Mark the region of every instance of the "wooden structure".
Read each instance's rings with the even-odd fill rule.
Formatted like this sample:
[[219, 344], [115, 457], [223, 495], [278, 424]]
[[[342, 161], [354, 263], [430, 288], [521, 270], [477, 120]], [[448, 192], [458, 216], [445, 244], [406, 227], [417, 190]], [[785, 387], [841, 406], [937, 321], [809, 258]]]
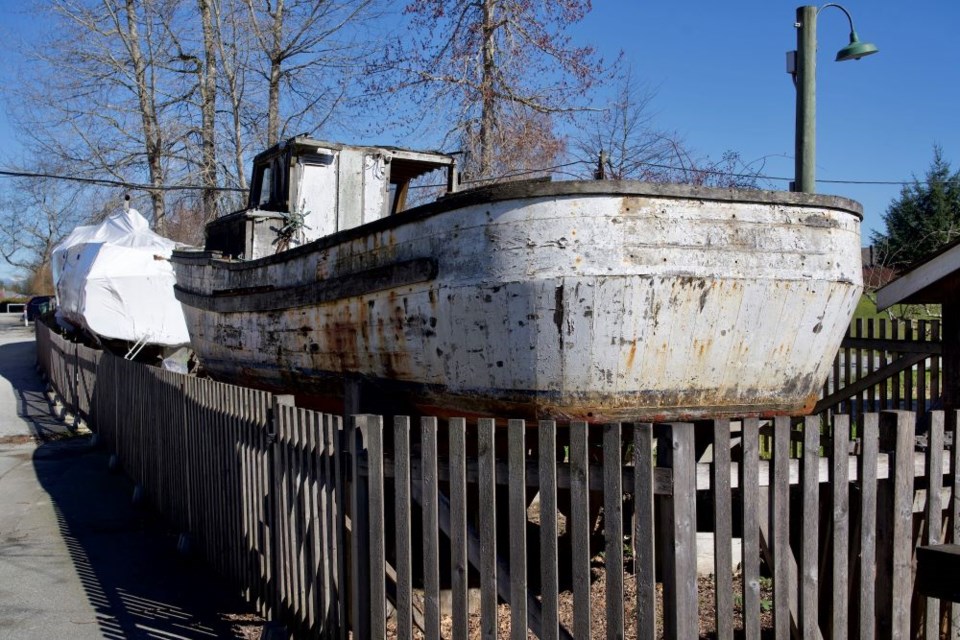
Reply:
[[944, 381], [943, 394], [943, 406], [948, 409], [960, 409], [960, 243], [954, 243], [907, 271], [884, 287], [877, 291], [877, 308], [883, 310], [895, 304], [942, 304], [942, 348]]
[[[538, 422], [539, 458], [527, 457], [523, 421], [407, 419], [357, 415], [347, 420], [290, 406], [289, 398], [150, 368], [64, 341], [38, 322], [38, 360], [66, 404], [86, 418], [151, 504], [181, 530], [192, 547], [263, 611], [303, 637], [410, 638], [415, 627], [438, 639], [445, 616], [456, 637], [495, 637], [503, 615], [510, 618], [511, 637], [526, 637], [527, 628], [546, 638], [621, 637], [629, 625], [639, 638], [699, 636], [696, 522], [707, 520], [715, 534], [712, 619], [718, 638], [760, 638], [762, 610], [772, 606], [776, 638], [802, 637], [939, 637], [942, 603], [921, 597], [914, 588], [911, 561], [915, 546], [960, 542], [959, 447], [945, 448], [945, 414], [932, 412], [927, 451], [915, 451], [913, 413], [864, 414], [856, 425], [837, 415], [825, 429], [819, 418], [775, 418], [771, 456], [762, 456], [757, 447], [763, 420], [714, 420], [697, 424], [613, 424], [588, 429], [586, 422]], [[740, 533], [743, 541], [741, 586], [735, 592], [730, 539]], [[590, 531], [589, 495], [601, 497], [606, 513], [603, 531]], [[715, 456], [698, 461], [694, 435], [713, 433]], [[590, 536], [603, 535], [603, 558], [590, 558]], [[495, 534], [497, 518], [506, 517], [512, 534], [507, 541]], [[761, 588], [761, 555], [772, 578], [772, 592]], [[480, 611], [468, 610], [469, 587], [480, 590]], [[537, 521], [528, 516], [527, 496], [539, 495]], [[440, 428], [450, 434], [449, 456], [436, 443]], [[947, 609], [953, 634], [960, 630], [960, 609]], [[441, 588], [451, 590], [451, 611], [441, 609]], [[569, 500], [570, 516], [560, 519], [556, 505]], [[507, 494], [508, 509], [495, 509], [496, 494]], [[663, 583], [661, 616], [658, 612], [657, 580]], [[450, 556], [440, 553], [443, 537], [450, 539]], [[605, 584], [602, 597], [594, 589], [597, 579]]]
[[842, 341], [820, 399], [812, 412], [817, 414], [827, 411], [855, 416], [883, 410], [914, 410], [922, 419], [930, 409], [941, 408], [943, 377], [941, 362], [941, 324], [939, 320], [919, 321], [878, 318], [858, 319], [852, 323]]

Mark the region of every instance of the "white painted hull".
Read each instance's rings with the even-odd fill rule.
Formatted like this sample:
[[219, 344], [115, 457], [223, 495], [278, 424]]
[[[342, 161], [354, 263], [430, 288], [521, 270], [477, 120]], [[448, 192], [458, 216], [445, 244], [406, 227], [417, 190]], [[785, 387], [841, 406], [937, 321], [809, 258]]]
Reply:
[[[359, 376], [378, 387], [403, 393], [424, 413], [615, 420], [666, 420], [721, 415], [797, 413], [812, 409], [861, 293], [859, 206], [846, 199], [763, 192], [740, 192], [630, 183], [592, 182], [528, 184], [460, 196], [322, 239], [287, 253], [237, 264], [202, 253], [177, 252], [173, 260], [192, 343], [206, 368], [221, 378], [317, 397], [337, 390], [342, 376]], [[391, 280], [392, 265], [403, 265], [408, 275]]]

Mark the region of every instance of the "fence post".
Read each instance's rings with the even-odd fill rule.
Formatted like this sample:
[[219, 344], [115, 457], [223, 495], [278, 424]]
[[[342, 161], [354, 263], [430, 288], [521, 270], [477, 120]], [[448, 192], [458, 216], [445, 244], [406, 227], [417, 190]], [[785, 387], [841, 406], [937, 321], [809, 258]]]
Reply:
[[[942, 512], [941, 491], [943, 484], [944, 426], [944, 415], [942, 411], [935, 411], [930, 414], [928, 437], [927, 465], [926, 470], [928, 482], [926, 513], [926, 540], [919, 544], [938, 545], [940, 541]], [[929, 596], [926, 600], [925, 623], [925, 637], [930, 639], [940, 637], [940, 600]]]
[[351, 460], [351, 533], [350, 552], [351, 560], [350, 581], [350, 601], [351, 629], [356, 639], [365, 640], [370, 639], [372, 631], [370, 613], [371, 598], [369, 544], [369, 488], [366, 474], [367, 454], [368, 434], [373, 416], [355, 415], [350, 418], [350, 429], [348, 433], [348, 443]]
[[372, 638], [386, 637], [386, 599], [385, 588], [386, 564], [385, 553], [387, 537], [384, 524], [385, 510], [383, 416], [368, 416], [365, 440], [368, 448], [367, 487], [369, 497], [367, 511], [368, 515], [367, 542], [366, 548], [369, 565], [369, 616]]
[[571, 532], [572, 551], [571, 556], [572, 588], [574, 608], [573, 632], [576, 638], [591, 638], [590, 583], [591, 579], [590, 566], [590, 518], [588, 423], [580, 421], [570, 423], [570, 441], [569, 458], [570, 462], [571, 504], [568, 526]]
[[743, 627], [745, 640], [760, 640], [761, 627], [760, 620], [761, 607], [760, 588], [760, 517], [759, 509], [760, 501], [759, 472], [759, 422], [756, 417], [743, 420], [741, 433], [742, 451], [740, 473], [739, 477], [742, 500], [742, 568]]
[[890, 585], [889, 592], [884, 589], [878, 598], [878, 630], [882, 637], [907, 638], [910, 634], [911, 600], [913, 588], [912, 563], [912, 547], [914, 470], [913, 462], [915, 417], [911, 411], [885, 411], [880, 415], [880, 449], [890, 455], [890, 480], [883, 492], [884, 504], [878, 507], [880, 522], [887, 530], [878, 532], [877, 541], [884, 540], [883, 555], [878, 551], [877, 585]]
[[634, 493], [635, 507], [634, 511], [633, 548], [636, 566], [636, 586], [637, 600], [636, 623], [636, 637], [640, 640], [651, 640], [655, 637], [656, 625], [656, 606], [655, 531], [654, 496], [653, 432], [651, 423], [638, 423], [633, 425], [634, 437]]
[[726, 640], [733, 637], [733, 607], [732, 542], [732, 500], [730, 484], [731, 459], [730, 442], [730, 420], [722, 419], [699, 423], [699, 429], [712, 430], [713, 442], [713, 459], [711, 473], [711, 479], [713, 498], [715, 578], [715, 612], [716, 634], [719, 639]]
[[672, 495], [664, 499], [663, 504], [667, 527], [665, 531], [667, 552], [662, 559], [664, 595], [664, 637], [693, 638], [699, 636], [698, 618], [690, 613], [697, 611], [698, 603], [696, 561], [696, 465], [694, 442], [694, 425], [689, 423], [671, 423], [657, 426], [658, 434], [658, 465], [672, 469], [673, 481]]
[[859, 618], [860, 638], [871, 639], [876, 637], [877, 619], [877, 567], [880, 563], [881, 556], [877, 553], [878, 497], [877, 467], [879, 454], [879, 416], [875, 412], [862, 416], [860, 427], [861, 452], [859, 456], [857, 473], [860, 492], [859, 516], [860, 526], [859, 544], [860, 548], [859, 595]]
[[[951, 524], [947, 533], [949, 539], [955, 544], [960, 544], [960, 411], [949, 411], [947, 415], [947, 422], [953, 438], [951, 454], [950, 473], [951, 497], [948, 510], [948, 517]], [[950, 607], [950, 631], [956, 636], [960, 635], [960, 604], [952, 603]]]
[[833, 534], [830, 545], [832, 550], [832, 579], [831, 584], [833, 593], [830, 624], [832, 638], [843, 638], [849, 627], [849, 548], [850, 511], [849, 502], [850, 491], [849, 476], [849, 467], [850, 421], [849, 416], [839, 415], [832, 419], [832, 448], [829, 455], [831, 464], [830, 477], [832, 486], [830, 502], [832, 513], [831, 518]]
[[268, 529], [270, 533], [269, 547], [270, 559], [268, 564], [270, 571], [269, 613], [272, 618], [277, 618], [280, 613], [282, 602], [281, 588], [282, 576], [280, 564], [281, 558], [278, 533], [279, 527], [281, 505], [279, 497], [281, 492], [280, 479], [281, 471], [278, 467], [278, 461], [282, 459], [280, 450], [281, 444], [282, 406], [294, 406], [294, 395], [274, 395], [268, 417], [267, 441], [268, 445], [268, 470], [271, 486], [268, 503]]

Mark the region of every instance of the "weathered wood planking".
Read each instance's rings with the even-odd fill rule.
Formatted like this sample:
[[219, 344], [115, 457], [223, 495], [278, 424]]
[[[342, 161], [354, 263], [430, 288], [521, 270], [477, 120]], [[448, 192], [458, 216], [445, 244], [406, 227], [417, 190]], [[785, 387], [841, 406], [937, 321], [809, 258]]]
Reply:
[[383, 443], [383, 418], [379, 417], [374, 421], [368, 421], [368, 447], [371, 478], [369, 485], [369, 502], [367, 506], [370, 512], [369, 521], [370, 525], [369, 542], [370, 566], [370, 584], [371, 592], [369, 616], [371, 620], [370, 638], [386, 637], [386, 559], [385, 503], [383, 464], [384, 452]]
[[604, 555], [605, 585], [605, 622], [607, 638], [623, 638], [625, 629], [623, 608], [624, 596], [623, 573], [623, 497], [621, 449], [621, 424], [605, 424], [603, 436], [603, 455], [604, 479], [603, 488], [605, 551]]
[[425, 417], [421, 419], [420, 431], [421, 435], [421, 454], [424, 460], [421, 496], [422, 521], [424, 538], [423, 553], [425, 635], [429, 638], [439, 638], [441, 618], [440, 611], [439, 544], [439, 527], [438, 500], [439, 490], [437, 468], [437, 419]]
[[353, 416], [354, 426], [348, 433], [352, 464], [351, 485], [351, 554], [350, 584], [351, 620], [350, 629], [361, 638], [370, 638], [369, 568], [366, 561], [367, 556], [366, 551], [370, 546], [366, 536], [369, 529], [366, 506], [368, 502], [365, 477], [360, 474], [360, 458], [365, 455], [364, 433], [369, 416]]
[[468, 510], [466, 472], [466, 421], [460, 417], [450, 420], [449, 427], [451, 440], [450, 449], [450, 498], [451, 582], [453, 613], [452, 634], [456, 637], [468, 637], [468, 584], [469, 568], [467, 534], [467, 516]]
[[397, 640], [408, 640], [412, 639], [413, 609], [412, 601], [413, 589], [412, 575], [413, 567], [411, 523], [411, 510], [407, 506], [413, 504], [410, 487], [409, 459], [411, 454], [410, 439], [410, 419], [406, 417], [396, 417], [394, 421], [394, 444], [396, 459], [396, 471], [394, 479], [395, 495], [394, 513], [396, 532], [395, 542], [397, 577], [396, 620]]
[[507, 428], [509, 477], [509, 496], [508, 500], [510, 540], [509, 550], [510, 578], [511, 640], [526, 640], [528, 615], [527, 606], [527, 510], [525, 477], [526, 449], [525, 445], [526, 427], [524, 420], [508, 420]]
[[688, 638], [698, 636], [698, 620], [688, 613], [697, 610], [696, 546], [695, 454], [693, 425], [689, 423], [658, 424], [658, 463], [673, 469], [674, 491], [670, 497], [663, 499], [666, 520], [671, 530], [663, 532], [668, 542], [666, 546], [673, 549], [662, 560], [666, 569], [663, 577], [664, 633], [666, 637]]
[[860, 458], [860, 489], [861, 493], [859, 526], [861, 533], [860, 537], [859, 616], [860, 639], [864, 640], [876, 638], [876, 586], [878, 553], [877, 555], [878, 503], [877, 470], [875, 462], [879, 454], [879, 422], [877, 414], [865, 414], [861, 424], [861, 438], [862, 452]]
[[494, 477], [495, 443], [495, 422], [491, 419], [481, 419], [478, 425], [478, 455], [480, 463], [479, 500], [479, 534], [481, 563], [480, 570], [481, 605], [481, 637], [485, 640], [494, 640], [497, 635], [497, 578], [496, 512], [495, 503], [496, 486]]
[[[829, 409], [840, 412], [852, 412], [854, 417], [870, 411], [901, 408], [913, 410], [923, 417], [940, 397], [942, 385], [940, 373], [942, 356], [940, 322], [904, 320], [888, 324], [886, 319], [857, 319], [849, 328], [834, 361], [833, 372], [813, 413], [820, 413]], [[901, 407], [901, 389], [904, 403]]]
[[912, 513], [914, 472], [912, 456], [914, 441], [914, 423], [906, 411], [888, 411], [880, 414], [880, 445], [893, 453], [892, 483], [888, 492], [888, 519], [880, 520], [888, 522], [888, 528], [882, 537], [878, 531], [878, 539], [889, 540], [889, 556], [885, 556], [883, 565], [878, 566], [878, 579], [882, 584], [891, 584], [888, 603], [889, 618], [885, 615], [879, 619], [881, 623], [888, 626], [888, 632], [894, 637], [908, 637], [910, 632], [910, 607], [906, 603], [910, 602], [913, 590], [912, 565]]
[[714, 538], [715, 614], [716, 632], [718, 640], [732, 640], [733, 634], [732, 518], [732, 501], [729, 470], [731, 465], [730, 442], [730, 420], [717, 420], [712, 422], [713, 438], [713, 461], [712, 465], [714, 524]]
[[571, 468], [571, 504], [568, 525], [572, 532], [571, 539], [572, 543], [571, 564], [573, 580], [574, 636], [578, 638], [591, 638], [590, 587], [590, 531], [589, 500], [588, 447], [587, 442], [588, 424], [582, 421], [570, 423], [570, 442], [569, 457]]
[[[832, 428], [831, 473], [831, 498], [832, 516], [831, 520], [833, 533], [831, 542], [832, 574], [832, 593], [848, 594], [850, 590], [849, 579], [849, 565], [850, 547], [849, 543], [850, 517], [849, 499], [850, 495], [848, 454], [850, 439], [850, 425], [849, 416], [834, 416]], [[831, 638], [845, 638], [848, 632], [849, 616], [849, 598], [833, 598], [831, 610]]]
[[819, 573], [818, 568], [819, 552], [818, 543], [820, 538], [818, 529], [820, 509], [818, 467], [820, 439], [820, 421], [818, 417], [809, 416], [804, 419], [803, 430], [803, 447], [802, 460], [803, 468], [801, 517], [804, 525], [800, 551], [800, 579], [799, 622], [798, 626], [805, 637], [812, 637], [819, 634], [818, 618]]
[[760, 490], [759, 483], [748, 482], [747, 479], [756, 477], [759, 472], [759, 427], [757, 418], [743, 420], [741, 431], [742, 455], [743, 462], [740, 467], [742, 492], [742, 576], [743, 626], [745, 640], [760, 640], [760, 621], [761, 609], [760, 586]]
[[842, 199], [675, 187], [669, 195], [658, 187], [630, 182], [574, 182], [487, 188], [480, 199], [464, 194], [265, 258], [233, 262], [194, 252], [177, 252], [173, 259], [192, 341], [207, 369], [222, 379], [293, 390], [303, 397], [341, 391], [340, 377], [359, 374], [406, 393], [425, 415], [440, 409], [485, 414], [494, 409], [525, 417], [577, 418], [596, 423], [642, 418], [655, 420], [806, 410], [822, 384], [860, 294], [859, 205]]
[[[668, 468], [654, 467], [653, 490], [656, 495], [669, 495], [672, 491], [672, 474]], [[571, 465], [567, 462], [556, 462], [557, 489], [571, 489]], [[477, 484], [479, 480], [479, 464], [476, 458], [471, 457], [464, 461], [466, 483]], [[495, 483], [505, 487], [509, 482], [509, 466], [505, 460], [495, 461]], [[587, 471], [589, 475], [588, 481], [591, 486], [601, 486], [603, 481], [603, 465], [598, 463], [591, 463]], [[709, 465], [705, 464], [697, 466], [697, 490], [710, 489]], [[528, 489], [539, 487], [539, 476], [538, 471], [528, 467], [525, 473], [525, 482]], [[422, 465], [419, 457], [410, 461], [412, 479], [420, 478], [422, 473]], [[623, 483], [630, 484], [634, 481], [634, 469], [631, 465], [622, 468]], [[439, 480], [444, 483], [450, 480], [449, 468], [441, 467], [438, 473]], [[384, 466], [386, 477], [393, 477], [394, 460], [386, 460]], [[567, 429], [561, 428], [560, 434]], [[736, 469], [736, 462], [732, 468]], [[738, 486], [736, 481], [733, 486]], [[765, 479], [762, 485], [766, 485]]]
[[[878, 454], [874, 461], [876, 477], [881, 480], [889, 479], [892, 475], [893, 456], [885, 452]], [[708, 463], [697, 463], [697, 491], [712, 490], [712, 466]], [[802, 483], [802, 463], [800, 459], [791, 458], [786, 465], [789, 485], [798, 485]], [[821, 457], [816, 463], [818, 481], [822, 484], [830, 482], [833, 461], [826, 457]], [[861, 473], [860, 456], [848, 452], [845, 462], [847, 466], [850, 481], [860, 480]], [[915, 476], [924, 476], [928, 457], [922, 452], [908, 452], [906, 457], [911, 458]], [[759, 460], [757, 486], [769, 487], [769, 470], [771, 463], [767, 460]], [[734, 461], [729, 469], [730, 481], [734, 489], [741, 489], [744, 485], [739, 473], [740, 463]], [[669, 484], [658, 479], [656, 487], [659, 494], [667, 495]], [[949, 462], [945, 459], [943, 463], [944, 474], [949, 473]]]
[[769, 529], [771, 533], [770, 546], [773, 557], [773, 597], [774, 627], [777, 640], [787, 640], [790, 632], [790, 561], [792, 557], [789, 542], [789, 492], [788, 461], [790, 432], [791, 428], [789, 418], [778, 418], [774, 430], [774, 447], [771, 469], [769, 511]]
[[[358, 424], [357, 465], [341, 455], [339, 419], [283, 405], [267, 394], [155, 371], [104, 354], [97, 364], [90, 407], [99, 436], [114, 450], [151, 505], [174, 512], [169, 521], [186, 523], [195, 549], [245, 590], [244, 595], [299, 634], [347, 634], [344, 593], [352, 592], [351, 602], [365, 602], [371, 628], [383, 622], [374, 615], [385, 592], [363, 594], [375, 581], [346, 581], [343, 516], [368, 525], [367, 559], [377, 566], [377, 518], [368, 516], [381, 503], [374, 480], [406, 473], [384, 451], [373, 461], [378, 446], [364, 415]], [[801, 539], [800, 570], [787, 580], [799, 589], [799, 626], [816, 636], [809, 620], [809, 575], [832, 594], [832, 612], [818, 617], [840, 638], [847, 616], [853, 636], [874, 637], [878, 622], [888, 635], [921, 624], [906, 605], [914, 594], [909, 562], [915, 543], [937, 542], [946, 495], [951, 537], [955, 534], [957, 448], [944, 453], [942, 413], [932, 413], [927, 456], [913, 450], [914, 413], [885, 414], [881, 455], [876, 414], [864, 414], [857, 428], [858, 448], [848, 446], [849, 421], [843, 416], [834, 417], [829, 460], [814, 458], [818, 423], [806, 421], [802, 460], [787, 460], [777, 454], [791, 447], [790, 429], [774, 429], [773, 502], [788, 505], [783, 488], [799, 483], [797, 503], [779, 517], [811, 519], [812, 501], [828, 473], [831, 516], [832, 579], [828, 585], [811, 558], [811, 535]], [[542, 454], [552, 441], [554, 454], [531, 464], [517, 456], [516, 439], [512, 455], [498, 460], [493, 424], [488, 422], [490, 446], [482, 475], [467, 450], [466, 423], [454, 420], [448, 427], [460, 454], [432, 475], [466, 493], [471, 478], [485, 477], [488, 501], [498, 490], [514, 496], [512, 527], [522, 520], [517, 497], [538, 489], [541, 495], [541, 533], [556, 529], [556, 493], [564, 475], [585, 496], [599, 491], [615, 519], [607, 523], [610, 535], [620, 540], [615, 514], [623, 488], [633, 488], [635, 521], [632, 536], [639, 597], [635, 623], [640, 638], [653, 634], [652, 583], [653, 494], [708, 492], [722, 514], [729, 485], [740, 488], [744, 518], [744, 636], [751, 639], [759, 630], [759, 593], [753, 589], [758, 543], [757, 509], [760, 478], [768, 469], [757, 453], [758, 419], [741, 422], [741, 460], [724, 473], [722, 429], [712, 464], [696, 465], [693, 448], [680, 442], [696, 430], [667, 432], [661, 448], [670, 469], [653, 470], [649, 426], [640, 424], [617, 434], [617, 426], [603, 429], [603, 455], [586, 464], [579, 449], [587, 449], [586, 426], [573, 439], [576, 463], [556, 463], [556, 452], [567, 445], [553, 423], [543, 422], [539, 435]], [[467, 501], [463, 500], [464, 525], [452, 526], [456, 489], [448, 502], [437, 486], [437, 529], [451, 536], [460, 528], [470, 563], [495, 567], [494, 602], [516, 602], [515, 567], [505, 560], [511, 549], [484, 560], [480, 537], [466, 522]], [[696, 512], [683, 506], [685, 517], [666, 520], [676, 557], [668, 571], [667, 625], [696, 624], [694, 616], [681, 620], [670, 607], [682, 594], [690, 546], [681, 542]], [[552, 596], [538, 600], [528, 593], [524, 604], [531, 629], [548, 637], [570, 637], [551, 622]], [[371, 489], [362, 511], [344, 514], [342, 475], [355, 476], [355, 487]], [[418, 495], [427, 493], [420, 455], [413, 452], [407, 470]], [[561, 558], [544, 537], [543, 584], [549, 584]], [[617, 612], [609, 608], [604, 620], [588, 620], [593, 631], [618, 635]], [[50, 336], [49, 368], [77, 356], [68, 347], [54, 353], [56, 336]], [[928, 527], [915, 541], [909, 524], [921, 506]], [[877, 482], [888, 488], [889, 509], [882, 510], [878, 535]], [[632, 465], [619, 459], [619, 443], [634, 442]], [[935, 604], [927, 603], [926, 634], [935, 633]], [[616, 571], [616, 554], [609, 535], [605, 541], [609, 565]], [[724, 524], [717, 527], [718, 558], [723, 555]], [[398, 586], [403, 580], [386, 564], [386, 577]], [[466, 624], [466, 600], [453, 615]], [[950, 492], [937, 491], [943, 475], [948, 475]], [[849, 486], [856, 487], [856, 501], [844, 504]], [[921, 489], [914, 486], [914, 476], [927, 478]], [[782, 556], [774, 553], [775, 579]], [[778, 524], [775, 517], [773, 540], [775, 553]], [[585, 500], [575, 508], [587, 512]], [[843, 553], [852, 541], [852, 555]]]
[[656, 633], [656, 592], [654, 528], [654, 491], [653, 428], [651, 423], [634, 424], [634, 470], [633, 488], [635, 500], [635, 520], [632, 539], [635, 561], [637, 604], [636, 624], [638, 640], [654, 640]]
[[543, 618], [543, 640], [557, 640], [559, 625], [559, 605], [557, 595], [559, 591], [558, 562], [558, 518], [556, 465], [557, 453], [557, 430], [555, 421], [545, 421], [538, 424], [539, 464], [538, 471], [541, 521], [540, 536], [541, 595]]
[[[944, 435], [944, 415], [941, 410], [931, 413], [928, 434], [928, 464], [925, 475], [928, 481], [925, 541], [926, 545], [938, 545], [941, 541], [942, 516], [941, 491], [943, 484]], [[926, 599], [924, 633], [927, 640], [940, 640], [940, 600], [931, 597]]]
[[[955, 544], [960, 544], [960, 411], [953, 411], [948, 414], [954, 443], [951, 451], [950, 460], [951, 495], [950, 506], [948, 510], [950, 517], [951, 527], [949, 531], [950, 540]], [[956, 638], [960, 634], [960, 604], [952, 603], [950, 609], [950, 629]]]

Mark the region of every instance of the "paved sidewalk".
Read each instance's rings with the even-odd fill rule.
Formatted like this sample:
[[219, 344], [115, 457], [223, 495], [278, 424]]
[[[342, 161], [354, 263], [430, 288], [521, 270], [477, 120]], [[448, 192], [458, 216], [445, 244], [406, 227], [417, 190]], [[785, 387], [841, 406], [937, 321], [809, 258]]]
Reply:
[[202, 566], [186, 562], [175, 551], [175, 532], [168, 531], [156, 516], [131, 507], [132, 486], [124, 477], [107, 473], [107, 452], [92, 448], [89, 437], [75, 437], [50, 416], [43, 385], [34, 369], [35, 349], [32, 330], [16, 326], [6, 318], [0, 318], [0, 639], [189, 638], [259, 638], [260, 622], [226, 584]]

